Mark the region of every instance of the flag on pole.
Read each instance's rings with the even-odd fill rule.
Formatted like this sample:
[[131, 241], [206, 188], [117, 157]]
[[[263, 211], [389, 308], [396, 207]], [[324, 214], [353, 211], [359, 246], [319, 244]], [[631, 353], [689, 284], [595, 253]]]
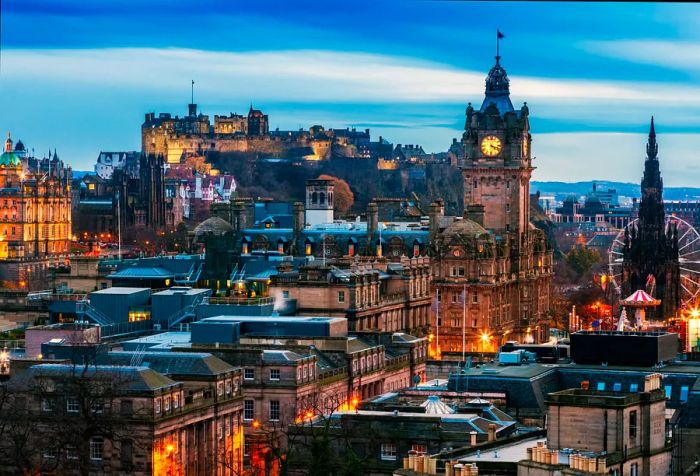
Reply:
[[497, 30], [497, 37], [498, 39], [502, 39], [506, 37], [505, 36], [502, 32], [499, 31], [501, 30]]

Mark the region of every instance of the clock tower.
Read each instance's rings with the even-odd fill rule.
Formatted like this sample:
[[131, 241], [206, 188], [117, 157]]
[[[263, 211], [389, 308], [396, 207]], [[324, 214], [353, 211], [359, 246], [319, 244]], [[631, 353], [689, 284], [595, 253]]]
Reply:
[[496, 62], [489, 72], [486, 79], [485, 98], [479, 110], [474, 109], [470, 102], [466, 110], [466, 122], [462, 140], [464, 147], [463, 173], [464, 185], [464, 211], [483, 205], [483, 227], [495, 235], [511, 239], [511, 249], [526, 241], [529, 230], [530, 179], [532, 174], [528, 109], [526, 102], [519, 110], [515, 110], [510, 100], [509, 81], [505, 70], [500, 63], [500, 56], [496, 56]]

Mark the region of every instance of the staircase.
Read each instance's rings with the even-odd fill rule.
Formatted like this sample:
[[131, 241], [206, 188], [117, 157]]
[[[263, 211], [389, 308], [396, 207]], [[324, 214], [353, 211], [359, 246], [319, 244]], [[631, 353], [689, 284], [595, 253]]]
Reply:
[[175, 326], [181, 323], [189, 318], [193, 319], [196, 315], [195, 309], [197, 305], [201, 304], [205, 296], [200, 295], [189, 305], [179, 310], [167, 319], [167, 329], [171, 329]]
[[105, 326], [113, 324], [113, 320], [111, 318], [95, 308], [86, 300], [81, 300], [76, 302], [76, 314], [79, 320], [84, 320], [83, 317], [86, 316], [90, 318], [94, 322], [102, 326]]

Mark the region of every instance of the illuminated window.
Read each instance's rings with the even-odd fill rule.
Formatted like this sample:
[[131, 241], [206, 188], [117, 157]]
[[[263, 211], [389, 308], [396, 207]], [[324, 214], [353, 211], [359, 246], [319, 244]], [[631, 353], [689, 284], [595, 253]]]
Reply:
[[604, 391], [605, 389], [605, 382], [598, 382], [597, 385], [597, 391]]
[[681, 386], [680, 395], [680, 400], [681, 402], [685, 402], [688, 400], [689, 392], [689, 387], [687, 386]]
[[95, 185], [94, 183], [90, 183], [89, 185], [88, 183], [88, 190], [93, 191], [95, 190]]
[[312, 247], [310, 243], [307, 242], [305, 246], [305, 253], [308, 257], [309, 254], [310, 256], [312, 252]]
[[664, 385], [665, 394], [665, 398], [667, 399], [671, 399], [672, 393], [672, 386], [670, 385], [666, 385], [665, 387]]
[[413, 451], [419, 454], [426, 454], [427, 452], [427, 445], [423, 444], [412, 444], [411, 449], [411, 451]]
[[632, 384], [630, 384], [630, 392], [634, 393], [638, 392], [638, 384], [634, 383]]

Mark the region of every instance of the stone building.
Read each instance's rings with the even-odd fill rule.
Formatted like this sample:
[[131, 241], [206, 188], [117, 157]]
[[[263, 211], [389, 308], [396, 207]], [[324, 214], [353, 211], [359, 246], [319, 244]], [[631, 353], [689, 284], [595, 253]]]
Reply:
[[406, 332], [424, 336], [430, 327], [430, 309], [432, 298], [430, 291], [430, 268], [429, 259], [424, 257], [408, 258], [404, 256], [399, 262], [391, 262], [385, 259], [377, 260], [360, 260], [347, 263], [336, 263], [332, 265], [303, 265], [297, 271], [281, 272], [273, 276], [270, 291], [271, 295], [295, 301], [297, 312], [306, 315], [323, 315], [347, 318], [349, 330], [356, 332]]
[[525, 476], [551, 476], [557, 474], [581, 474], [568, 471], [575, 470], [606, 474], [648, 476], [669, 474], [671, 467], [672, 446], [668, 440], [665, 418], [665, 397], [661, 385], [662, 376], [658, 373], [646, 376], [643, 390], [639, 392], [592, 391], [586, 388], [572, 389], [552, 393], [547, 396], [547, 445], [532, 451], [532, 458], [519, 462], [518, 474]]
[[46, 274], [49, 264], [56, 264], [69, 254], [72, 235], [71, 224], [71, 194], [72, 169], [64, 165], [55, 152], [47, 158], [28, 157], [21, 140], [15, 148], [9, 135], [0, 159], [0, 280], [17, 287], [35, 289], [41, 286], [46, 287]]
[[[240, 370], [208, 354], [194, 353], [143, 353], [116, 352], [99, 356], [100, 364], [86, 366], [70, 363], [38, 364], [14, 375], [8, 383], [12, 397], [2, 409], [4, 421], [14, 422], [2, 428], [0, 472], [14, 472], [18, 461], [43, 474], [131, 474], [138, 475], [165, 474], [240, 475], [243, 469], [242, 387]], [[40, 441], [28, 436], [27, 446], [31, 451], [24, 460], [6, 457], [18, 450], [12, 431], [26, 427], [33, 429]], [[73, 354], [69, 344], [65, 353]]]
[[251, 106], [246, 116], [232, 113], [228, 116], [215, 115], [213, 126], [208, 116], [197, 112], [197, 104], [188, 104], [188, 115], [183, 117], [173, 116], [168, 113], [147, 113], [141, 128], [142, 138], [142, 152], [147, 155], [162, 155], [168, 164], [180, 164], [188, 156], [203, 155], [209, 152], [236, 152], [253, 156], [289, 157], [308, 160], [322, 160], [334, 157], [348, 157], [369, 158], [377, 156], [381, 151], [381, 142], [371, 144], [369, 130], [359, 131], [355, 129], [326, 129], [320, 126], [312, 126], [307, 130], [269, 130], [269, 116]]
[[671, 223], [667, 224], [663, 200], [663, 181], [659, 170], [658, 147], [653, 119], [652, 118], [647, 146], [647, 155], [641, 187], [642, 197], [639, 206], [638, 219], [630, 229], [625, 229], [624, 245], [622, 251], [622, 295], [626, 296], [640, 289], [645, 289], [654, 297], [661, 300], [661, 305], [649, 310], [647, 319], [661, 321], [674, 317], [680, 306], [680, 289], [681, 283], [679, 257], [678, 234], [676, 226]]
[[506, 340], [548, 341], [548, 322], [551, 304], [552, 250], [542, 230], [537, 229], [530, 221], [530, 180], [533, 169], [530, 146], [531, 141], [528, 106], [524, 104], [517, 112], [510, 101], [509, 80], [498, 55], [495, 66], [488, 72], [485, 97], [478, 111], [470, 103], [467, 108], [465, 130], [462, 140], [463, 148], [462, 172], [464, 180], [464, 218], [451, 221], [442, 216], [440, 204], [433, 205], [430, 212], [431, 252], [433, 263], [433, 281], [441, 304], [435, 308], [440, 315], [435, 333], [440, 351], [462, 351], [464, 339], [467, 351], [493, 351]]

